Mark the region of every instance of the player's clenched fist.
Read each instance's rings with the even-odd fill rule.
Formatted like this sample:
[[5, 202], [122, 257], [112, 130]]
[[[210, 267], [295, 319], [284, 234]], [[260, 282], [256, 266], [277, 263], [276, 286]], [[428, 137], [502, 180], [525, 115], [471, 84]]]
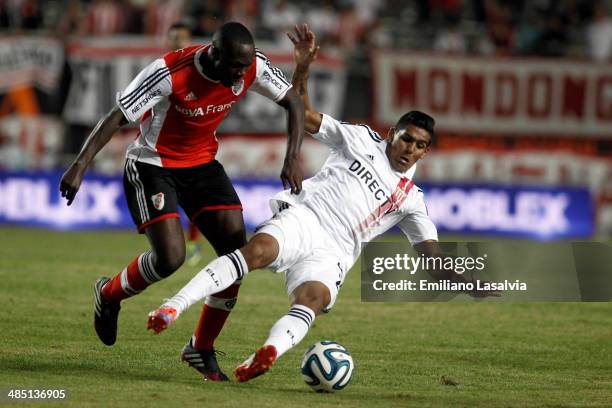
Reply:
[[80, 168], [80, 166], [73, 164], [63, 175], [60, 182], [60, 187], [61, 196], [67, 199], [67, 205], [70, 206], [76, 195], [78, 191], [82, 181], [84, 173], [84, 170]]
[[301, 192], [302, 188], [303, 173], [299, 163], [298, 159], [287, 159], [284, 163], [281, 173], [281, 178], [283, 185], [285, 189], [291, 188], [291, 193], [295, 194], [299, 194]]

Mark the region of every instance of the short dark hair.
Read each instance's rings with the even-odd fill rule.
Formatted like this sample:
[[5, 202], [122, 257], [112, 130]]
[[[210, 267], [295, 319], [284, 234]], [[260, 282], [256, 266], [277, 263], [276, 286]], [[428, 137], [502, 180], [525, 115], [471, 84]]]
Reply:
[[213, 43], [215, 47], [222, 49], [235, 44], [244, 45], [249, 45], [254, 46], [254, 40], [252, 35], [248, 29], [243, 24], [236, 22], [227, 22], [217, 29], [213, 35]]
[[431, 139], [430, 143], [432, 142], [435, 136], [434, 125], [435, 125], [435, 121], [432, 117], [425, 113], [420, 111], [411, 111], [403, 115], [397, 122], [395, 126], [397, 130], [401, 130], [406, 128], [407, 126], [412, 125], [423, 129], [427, 131], [430, 135]]
[[185, 29], [191, 32], [191, 28], [190, 27], [187, 23], [180, 21], [174, 23], [169, 27], [168, 31], [170, 31], [176, 29]]

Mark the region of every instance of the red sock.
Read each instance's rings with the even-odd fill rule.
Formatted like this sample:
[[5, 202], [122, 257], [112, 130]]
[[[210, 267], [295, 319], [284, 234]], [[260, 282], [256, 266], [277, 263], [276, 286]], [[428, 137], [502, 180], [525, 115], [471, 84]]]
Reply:
[[223, 291], [218, 293], [213, 296], [208, 296], [203, 307], [199, 321], [194, 334], [193, 348], [198, 349], [212, 350], [214, 342], [220, 333], [235, 303], [240, 285], [235, 283]]
[[113, 277], [102, 289], [102, 296], [107, 300], [113, 302], [117, 302], [135, 295], [139, 293], [151, 284], [162, 279], [155, 272], [151, 260], [151, 252], [145, 252], [134, 259], [124, 270]]

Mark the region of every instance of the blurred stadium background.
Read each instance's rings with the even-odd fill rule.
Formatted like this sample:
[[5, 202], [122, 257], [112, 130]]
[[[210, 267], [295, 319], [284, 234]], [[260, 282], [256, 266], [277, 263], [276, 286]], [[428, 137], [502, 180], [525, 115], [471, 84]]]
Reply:
[[[125, 149], [137, 133], [136, 127], [123, 129], [98, 155], [71, 208], [59, 196], [58, 181], [96, 122], [113, 106], [115, 95], [146, 65], [166, 51], [166, 30], [178, 20], [191, 25], [195, 42], [209, 42], [211, 33], [224, 21], [240, 20], [254, 32], [257, 44], [290, 78], [293, 65], [292, 46], [283, 33], [299, 22], [309, 22], [323, 48], [312, 70], [310, 95], [316, 108], [344, 120], [367, 123], [383, 134], [405, 110], [422, 109], [436, 117], [438, 133], [434, 151], [418, 166], [416, 182], [426, 190], [429, 212], [443, 234], [461, 239], [495, 237], [546, 240], [606, 240], [612, 237], [612, 1], [560, 0], [303, 0], [297, 1], [261, 0], [90, 0], [0, 0], [0, 296], [9, 312], [1, 319], [0, 388], [66, 388], [72, 396], [62, 406], [74, 407], [109, 406], [245, 406], [388, 407], [492, 406], [609, 407], [611, 399], [611, 303], [478, 302], [398, 303], [364, 303], [360, 296], [360, 273], [351, 272], [331, 317], [317, 319], [307, 339], [279, 361], [264, 379], [241, 385], [206, 384], [178, 361], [177, 354], [191, 334], [200, 308], [194, 307], [162, 338], [144, 333], [145, 314], [186, 283], [199, 269], [188, 263], [174, 276], [149, 288], [129, 302], [120, 316], [120, 340], [111, 350], [100, 344], [91, 328], [91, 289], [95, 276], [113, 275], [135, 255], [147, 249], [146, 239], [137, 237], [125, 203], [121, 178]], [[268, 200], [281, 186], [278, 179], [285, 148], [283, 110], [249, 93], [222, 124], [219, 156], [242, 198], [249, 229], [268, 216]], [[259, 274], [245, 281], [235, 313], [217, 343], [227, 354], [220, 362], [227, 372], [264, 339], [270, 324], [288, 310], [281, 279], [271, 274]], [[353, 382], [343, 394], [324, 397], [308, 390], [299, 377], [300, 355], [308, 344], [325, 338], [339, 341], [350, 349], [358, 367]], [[325, 147], [306, 136], [302, 154], [305, 171], [312, 175], [327, 157]], [[207, 245], [200, 266], [214, 257]], [[66, 234], [64, 230], [92, 230]]]
[[[165, 52], [167, 29], [178, 20], [191, 26], [195, 42], [206, 42], [222, 21], [242, 21], [255, 34], [257, 46], [290, 77], [293, 65], [291, 44], [284, 34], [297, 22], [309, 22], [323, 49], [312, 73], [311, 94], [315, 108], [341, 119], [369, 124], [383, 134], [405, 110], [422, 109], [436, 117], [438, 133], [434, 152], [419, 167], [416, 181], [426, 189], [429, 211], [441, 231], [455, 235], [521, 236], [532, 239], [610, 239], [612, 229], [612, 1], [560, 0], [517, 1], [503, 0], [396, 0], [264, 1], [116, 0], [67, 1], [5, 0], [0, 4], [0, 223], [63, 229], [133, 229], [123, 195], [121, 174], [125, 148], [136, 135], [137, 128], [125, 129], [100, 152], [73, 206], [68, 209], [59, 197], [58, 180], [97, 121], [113, 106], [115, 94], [149, 62]], [[245, 208], [245, 218], [250, 229], [269, 215], [267, 200], [280, 186], [278, 179], [285, 147], [283, 110], [251, 93], [237, 105], [222, 126], [219, 159], [235, 182]], [[302, 151], [305, 172], [312, 175], [326, 158], [325, 147], [307, 137]]]

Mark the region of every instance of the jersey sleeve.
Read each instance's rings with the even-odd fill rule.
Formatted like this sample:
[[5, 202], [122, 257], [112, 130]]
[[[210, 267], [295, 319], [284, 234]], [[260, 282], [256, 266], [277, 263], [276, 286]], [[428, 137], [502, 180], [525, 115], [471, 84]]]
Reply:
[[281, 100], [292, 86], [290, 82], [285, 77], [280, 69], [272, 65], [265, 55], [260, 51], [256, 49], [256, 75], [253, 83], [249, 89], [258, 93], [276, 102]]
[[403, 219], [399, 222], [398, 226], [407, 237], [412, 245], [429, 240], [438, 240], [437, 229], [428, 214], [424, 200], [424, 195], [419, 189], [416, 198], [416, 203]]
[[367, 125], [359, 124], [353, 124], [339, 121], [328, 115], [322, 113], [322, 121], [318, 132], [311, 135], [316, 139], [324, 143], [333, 148], [340, 148], [344, 145], [348, 144], [361, 143], [368, 141], [376, 143], [382, 142], [382, 138]]
[[141, 116], [164, 98], [170, 95], [172, 91], [172, 83], [170, 71], [163, 58], [155, 60], [141, 71], [123, 91], [117, 93], [116, 98], [116, 103], [130, 123], [138, 121]]

